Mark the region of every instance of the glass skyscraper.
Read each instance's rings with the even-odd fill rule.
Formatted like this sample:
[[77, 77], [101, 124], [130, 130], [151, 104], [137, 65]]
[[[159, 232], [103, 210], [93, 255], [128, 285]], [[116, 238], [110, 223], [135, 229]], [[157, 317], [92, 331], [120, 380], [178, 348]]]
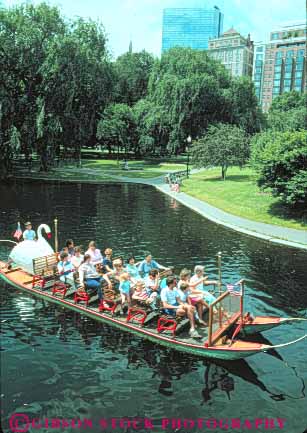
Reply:
[[163, 16], [162, 53], [173, 47], [188, 47], [199, 50], [204, 50], [208, 48], [208, 43], [209, 39], [219, 37], [223, 30], [223, 15], [216, 5], [213, 9], [197, 8], [168, 8], [163, 10]]

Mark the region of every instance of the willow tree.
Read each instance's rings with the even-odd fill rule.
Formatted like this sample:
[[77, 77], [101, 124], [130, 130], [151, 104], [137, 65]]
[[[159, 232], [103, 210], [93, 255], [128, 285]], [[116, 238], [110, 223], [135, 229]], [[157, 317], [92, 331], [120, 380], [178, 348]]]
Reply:
[[37, 99], [40, 95], [42, 79], [41, 66], [46, 57], [50, 43], [56, 35], [63, 35], [65, 31], [65, 25], [59, 11], [56, 7], [51, 7], [44, 2], [36, 6], [29, 4], [17, 6], [8, 9], [0, 8], [0, 96], [2, 103], [1, 114], [0, 161], [2, 167], [10, 168], [10, 159], [21, 151], [27, 155], [36, 147], [37, 139], [35, 127], [37, 112]]

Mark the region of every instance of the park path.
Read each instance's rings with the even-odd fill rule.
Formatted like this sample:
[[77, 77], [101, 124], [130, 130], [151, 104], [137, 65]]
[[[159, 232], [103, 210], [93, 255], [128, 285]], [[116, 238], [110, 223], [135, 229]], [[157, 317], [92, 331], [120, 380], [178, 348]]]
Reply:
[[126, 182], [144, 184], [156, 187], [160, 191], [175, 199], [182, 204], [186, 206], [210, 220], [234, 230], [278, 244], [307, 250], [307, 231], [303, 230], [298, 230], [254, 221], [228, 213], [194, 197], [182, 192], [178, 193], [171, 191], [169, 185], [164, 182], [165, 175], [154, 178], [146, 179], [124, 177], [126, 176], [112, 176], [119, 181]]
[[298, 230], [254, 221], [250, 220], [230, 214], [207, 203], [182, 192], [178, 193], [170, 191], [169, 185], [158, 183], [152, 184], [159, 190], [175, 199], [179, 202], [205, 217], [206, 218], [216, 223], [221, 224], [231, 229], [278, 244], [307, 250], [307, 231], [303, 230]]

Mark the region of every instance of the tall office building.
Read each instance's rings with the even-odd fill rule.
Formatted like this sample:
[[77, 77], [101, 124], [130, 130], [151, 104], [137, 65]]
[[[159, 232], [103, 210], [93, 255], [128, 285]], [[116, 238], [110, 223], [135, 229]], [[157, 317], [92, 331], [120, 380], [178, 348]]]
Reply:
[[197, 8], [168, 8], [163, 10], [163, 16], [162, 53], [175, 46], [184, 47], [188, 47], [199, 50], [204, 50], [208, 48], [208, 44], [209, 38], [213, 38], [217, 37], [221, 34], [223, 26], [223, 15], [216, 5], [213, 9]]
[[[264, 111], [268, 110], [274, 97], [286, 92], [293, 90], [300, 92], [306, 91], [306, 27], [305, 23], [293, 25], [288, 25], [271, 32], [270, 37], [270, 41], [266, 44], [264, 65], [263, 70], [257, 69], [260, 66], [255, 64], [254, 80], [262, 79], [262, 86], [260, 100]], [[262, 72], [262, 77], [259, 76]]]
[[263, 74], [265, 58], [265, 51], [266, 47], [264, 43], [262, 42], [256, 42], [254, 48], [253, 73], [253, 79], [255, 87], [255, 93], [261, 105], [262, 101], [262, 97], [263, 79]]
[[232, 28], [220, 36], [221, 37], [210, 39], [209, 43], [208, 54], [215, 59], [220, 61], [231, 72], [233, 76], [252, 76], [254, 47], [249, 35], [246, 39], [238, 32]]

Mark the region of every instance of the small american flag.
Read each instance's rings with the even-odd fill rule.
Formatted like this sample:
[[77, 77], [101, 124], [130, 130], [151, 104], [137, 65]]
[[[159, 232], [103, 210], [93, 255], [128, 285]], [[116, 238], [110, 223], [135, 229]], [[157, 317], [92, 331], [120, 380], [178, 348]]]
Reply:
[[241, 287], [238, 285], [226, 284], [227, 289], [231, 296], [241, 296], [242, 294]]
[[22, 236], [22, 234], [23, 234], [21, 229], [20, 222], [18, 222], [16, 231], [14, 232], [13, 237], [17, 239], [19, 241]]

